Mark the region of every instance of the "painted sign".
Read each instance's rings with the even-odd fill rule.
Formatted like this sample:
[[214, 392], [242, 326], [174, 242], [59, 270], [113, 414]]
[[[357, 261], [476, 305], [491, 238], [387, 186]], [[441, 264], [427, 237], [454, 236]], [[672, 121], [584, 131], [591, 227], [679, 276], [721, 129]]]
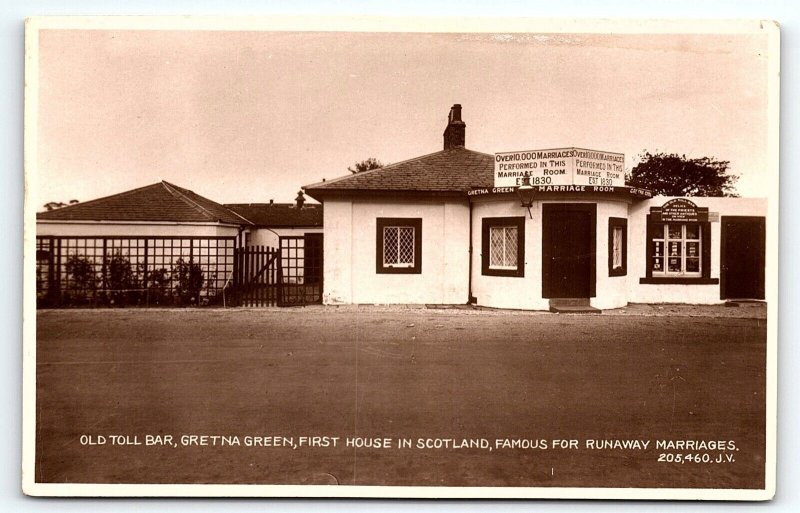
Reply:
[[675, 223], [683, 223], [706, 222], [709, 220], [709, 213], [707, 207], [698, 207], [695, 203], [688, 199], [684, 198], [676, 198], [666, 202], [661, 208], [655, 207], [651, 208], [651, 214], [655, 215], [654, 222]]
[[697, 205], [688, 199], [682, 198], [678, 198], [667, 201], [661, 208], [661, 218], [662, 222], [697, 222], [699, 219], [699, 213]]
[[577, 148], [568, 148], [497, 153], [495, 157], [495, 174], [494, 183], [495, 187], [517, 187], [521, 185], [524, 177], [529, 177], [531, 186], [550, 186], [573, 185], [624, 187], [624, 154]]
[[[652, 192], [644, 189], [627, 187], [597, 186], [575, 185], [548, 185], [544, 186], [534, 186], [534, 193], [605, 193], [619, 195], [630, 196], [636, 198], [652, 198]], [[510, 194], [516, 193], [518, 187], [494, 187], [490, 188], [477, 188], [467, 191], [467, 196], [480, 196]]]

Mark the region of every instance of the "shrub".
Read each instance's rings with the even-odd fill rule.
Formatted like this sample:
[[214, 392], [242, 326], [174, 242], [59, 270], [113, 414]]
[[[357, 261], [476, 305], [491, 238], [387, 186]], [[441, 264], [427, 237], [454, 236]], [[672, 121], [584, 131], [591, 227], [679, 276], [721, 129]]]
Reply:
[[65, 301], [69, 302], [72, 298], [85, 300], [91, 295], [93, 295], [97, 286], [98, 278], [91, 260], [80, 254], [72, 254], [67, 259], [65, 263], [65, 271], [71, 278], [68, 289], [65, 295]]
[[173, 271], [173, 278], [176, 282], [175, 291], [178, 299], [181, 304], [198, 304], [200, 293], [204, 283], [204, 279], [202, 267], [198, 264], [184, 261], [183, 258], [179, 258], [175, 263]]
[[107, 262], [107, 283], [110, 294], [111, 303], [121, 305], [138, 302], [138, 291], [130, 289], [138, 289], [138, 283], [130, 262], [129, 258], [117, 250], [114, 254]]
[[142, 266], [142, 273], [144, 274], [147, 285], [148, 297], [148, 303], [160, 305], [167, 303], [167, 291], [169, 290], [170, 278], [170, 272], [165, 268], [155, 269], [146, 273], [144, 271], [144, 266]]

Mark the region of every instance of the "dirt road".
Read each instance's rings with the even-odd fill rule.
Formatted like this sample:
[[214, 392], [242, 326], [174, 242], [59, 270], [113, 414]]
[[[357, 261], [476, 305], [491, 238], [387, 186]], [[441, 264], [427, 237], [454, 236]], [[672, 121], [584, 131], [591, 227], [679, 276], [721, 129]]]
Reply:
[[589, 316], [410, 309], [309, 309], [287, 310], [42, 310], [37, 317], [37, 482], [150, 483], [377, 484], [381, 485], [670, 487], [761, 488], [764, 480], [765, 378], [766, 321], [759, 316], [698, 317], [636, 314]]

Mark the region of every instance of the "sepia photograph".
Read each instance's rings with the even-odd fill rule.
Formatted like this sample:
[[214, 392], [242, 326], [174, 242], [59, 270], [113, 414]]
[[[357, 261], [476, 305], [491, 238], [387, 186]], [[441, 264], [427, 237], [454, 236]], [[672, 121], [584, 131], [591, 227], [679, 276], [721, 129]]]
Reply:
[[779, 26], [773, 21], [701, 21], [320, 17], [43, 17], [28, 18], [25, 29], [25, 211], [23, 413], [23, 491], [34, 496], [190, 496], [769, 500], [775, 495], [777, 382]]

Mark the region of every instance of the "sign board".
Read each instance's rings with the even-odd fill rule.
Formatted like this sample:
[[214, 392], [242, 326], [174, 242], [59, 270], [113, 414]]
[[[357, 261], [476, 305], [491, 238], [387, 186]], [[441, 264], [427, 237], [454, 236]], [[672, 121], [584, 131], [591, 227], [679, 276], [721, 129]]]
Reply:
[[661, 208], [651, 208], [651, 214], [655, 214], [654, 222], [675, 223], [707, 222], [709, 218], [708, 208], [704, 207], [698, 207], [695, 203], [688, 199], [684, 198], [676, 198], [666, 202]]
[[684, 198], [678, 198], [667, 201], [661, 208], [661, 218], [663, 222], [698, 222], [698, 208], [696, 204], [689, 200]]
[[495, 187], [517, 187], [521, 185], [524, 177], [528, 176], [532, 186], [543, 186], [578, 185], [620, 187], [624, 187], [624, 154], [576, 148], [568, 148], [497, 153], [495, 157], [495, 174], [494, 183]]
[[[534, 186], [534, 190], [535, 194], [548, 193], [599, 193], [612, 194], [640, 199], [652, 198], [652, 192], [644, 189], [628, 187], [596, 186], [575, 185], [549, 185], [545, 186]], [[493, 195], [513, 194], [517, 192], [517, 187], [502, 187], [482, 188], [478, 187], [466, 192], [469, 197]]]

